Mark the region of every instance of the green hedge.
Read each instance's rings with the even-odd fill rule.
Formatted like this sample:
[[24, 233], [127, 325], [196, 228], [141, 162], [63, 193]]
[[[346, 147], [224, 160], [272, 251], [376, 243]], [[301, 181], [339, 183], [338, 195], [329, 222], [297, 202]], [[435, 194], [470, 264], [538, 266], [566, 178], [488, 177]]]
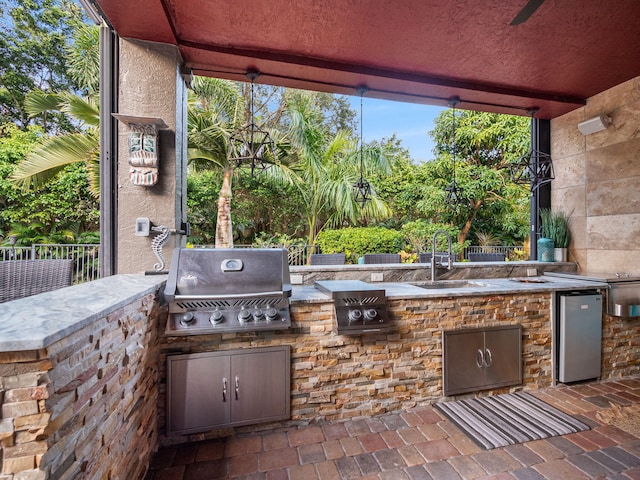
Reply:
[[404, 247], [404, 238], [402, 232], [381, 227], [363, 227], [359, 228], [347, 228], [336, 230], [324, 230], [318, 235], [317, 243], [322, 253], [345, 253], [347, 258], [347, 263], [357, 263], [358, 257], [368, 253], [398, 253]]

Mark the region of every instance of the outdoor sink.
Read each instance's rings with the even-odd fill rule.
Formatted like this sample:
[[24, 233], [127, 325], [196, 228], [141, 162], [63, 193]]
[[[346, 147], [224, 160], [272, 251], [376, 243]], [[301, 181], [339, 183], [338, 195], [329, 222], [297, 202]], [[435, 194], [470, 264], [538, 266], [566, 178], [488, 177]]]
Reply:
[[418, 283], [413, 283], [412, 285], [422, 288], [429, 289], [447, 289], [466, 288], [470, 288], [487, 287], [487, 285], [483, 283], [479, 282], [464, 280], [439, 280], [441, 281]]

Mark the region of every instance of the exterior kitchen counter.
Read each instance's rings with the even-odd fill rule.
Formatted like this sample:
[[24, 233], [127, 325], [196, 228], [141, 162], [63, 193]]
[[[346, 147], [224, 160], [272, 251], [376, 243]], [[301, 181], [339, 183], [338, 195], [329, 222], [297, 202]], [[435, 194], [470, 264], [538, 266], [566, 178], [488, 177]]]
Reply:
[[[446, 280], [431, 282], [400, 283], [370, 282], [369, 285], [385, 290], [388, 299], [407, 299], [453, 297], [481, 296], [486, 295], [581, 290], [599, 288], [607, 288], [607, 283], [552, 277], [522, 277], [522, 281], [517, 281], [517, 278], [499, 278], [464, 280]], [[298, 286], [293, 285], [291, 304], [302, 303], [315, 303], [328, 301], [331, 297], [312, 286], [308, 285]], [[456, 284], [465, 284], [465, 286], [456, 286]], [[427, 288], [418, 285], [424, 284]], [[428, 288], [430, 284], [433, 288]]]
[[150, 293], [158, 291], [166, 279], [166, 275], [149, 275], [122, 274], [107, 277], [93, 281], [0, 304], [0, 352], [12, 352], [43, 349], [81, 329], [90, 325], [97, 319], [102, 318], [117, 310]]

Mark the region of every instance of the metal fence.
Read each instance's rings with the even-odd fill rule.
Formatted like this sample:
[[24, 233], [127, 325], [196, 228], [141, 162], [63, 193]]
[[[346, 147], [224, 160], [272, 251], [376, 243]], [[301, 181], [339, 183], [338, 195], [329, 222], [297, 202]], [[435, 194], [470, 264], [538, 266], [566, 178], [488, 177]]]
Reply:
[[524, 253], [524, 246], [470, 246], [465, 248], [464, 254], [464, 258], [469, 258], [469, 253], [500, 253], [505, 254], [507, 259], [513, 260], [522, 259], [520, 258]]
[[[30, 246], [0, 246], [0, 261], [28, 259], [74, 259], [74, 268], [73, 283], [77, 284], [94, 280], [101, 277], [99, 258], [99, 252], [100, 246], [96, 244], [34, 244]], [[504, 253], [509, 260], [518, 260], [525, 248], [521, 246], [470, 246], [465, 249], [465, 259], [469, 253]], [[319, 253], [319, 246], [312, 247], [305, 245], [288, 245], [288, 260], [290, 266], [305, 266], [310, 253]], [[236, 248], [252, 248], [254, 245], [235, 245]], [[195, 248], [212, 247], [208, 245], [199, 245]], [[284, 248], [282, 246], [272, 245], [272, 247]]]
[[[288, 262], [290, 266], [298, 266], [305, 265], [310, 253], [319, 253], [319, 246], [312, 247], [308, 245], [267, 245], [263, 248], [288, 248]], [[245, 244], [234, 244], [234, 248], [255, 248], [255, 245]], [[213, 248], [213, 245], [197, 245], [196, 248]]]
[[99, 260], [99, 252], [100, 246], [96, 244], [34, 244], [30, 246], [0, 246], [0, 261], [36, 259], [74, 259], [73, 283], [76, 284], [87, 282], [100, 278], [101, 274]]

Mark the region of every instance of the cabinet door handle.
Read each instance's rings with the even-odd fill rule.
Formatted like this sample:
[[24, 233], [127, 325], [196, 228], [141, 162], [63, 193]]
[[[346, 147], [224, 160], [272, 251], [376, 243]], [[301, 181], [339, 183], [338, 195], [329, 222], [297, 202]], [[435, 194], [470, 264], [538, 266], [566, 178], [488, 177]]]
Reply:
[[226, 402], [227, 392], [227, 379], [225, 376], [223, 379], [223, 383], [222, 396], [223, 402]]
[[485, 366], [488, 367], [492, 366], [493, 360], [491, 351], [487, 348], [486, 350], [485, 348]]
[[486, 365], [485, 363], [484, 352], [480, 349], [477, 350], [476, 361], [477, 367], [480, 368], [484, 367]]
[[239, 394], [239, 378], [237, 375], [235, 378], [235, 399], [238, 400]]

